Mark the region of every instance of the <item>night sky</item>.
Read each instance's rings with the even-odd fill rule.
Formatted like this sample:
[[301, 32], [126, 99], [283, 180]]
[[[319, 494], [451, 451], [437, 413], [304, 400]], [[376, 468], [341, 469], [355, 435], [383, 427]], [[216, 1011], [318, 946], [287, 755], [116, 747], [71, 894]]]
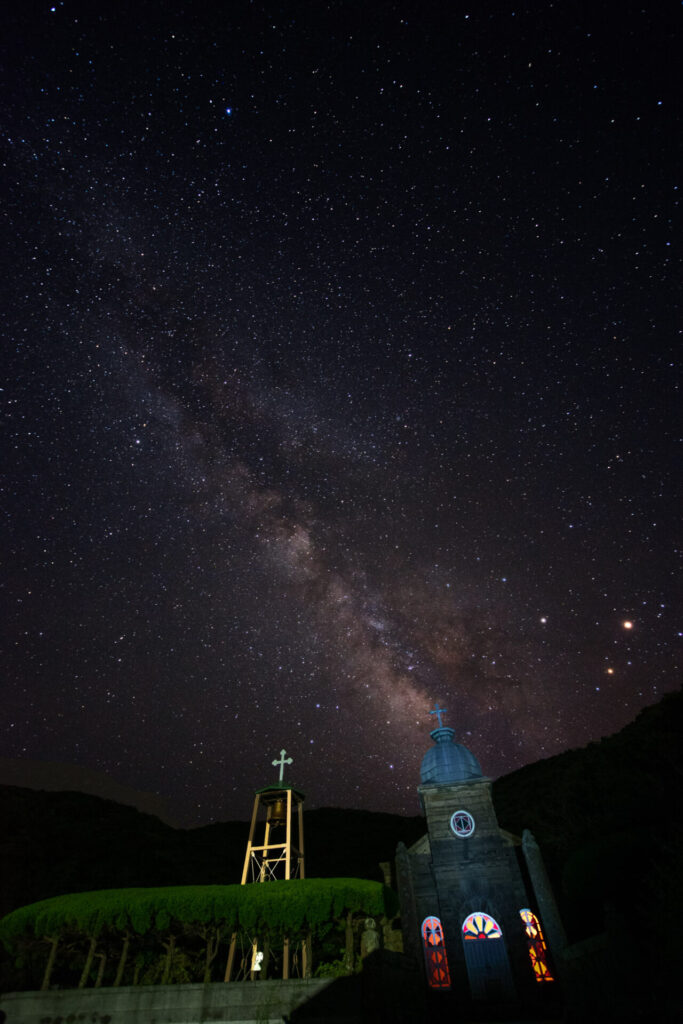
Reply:
[[679, 684], [681, 613], [677, 604], [677, 333], [680, 322], [677, 214], [681, 127], [676, 113], [681, 7], [677, 4], [382, 2], [64, 3], [13, 4], [2, 31], [2, 325], [3, 387], [2, 755], [71, 762], [164, 797], [183, 825], [248, 816], [253, 789], [277, 778], [271, 763], [283, 746], [295, 760], [287, 777], [305, 790], [309, 803], [417, 814], [416, 787], [436, 701], [448, 709], [445, 719], [492, 777], [615, 731]]

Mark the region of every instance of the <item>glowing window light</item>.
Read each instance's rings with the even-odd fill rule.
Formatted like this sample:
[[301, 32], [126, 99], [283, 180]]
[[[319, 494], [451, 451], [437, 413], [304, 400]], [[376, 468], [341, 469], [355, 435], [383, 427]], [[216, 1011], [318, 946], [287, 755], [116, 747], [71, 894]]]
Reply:
[[437, 917], [431, 916], [425, 919], [422, 925], [422, 937], [429, 987], [436, 989], [449, 989], [451, 984], [443, 933], [441, 922]]
[[520, 909], [520, 915], [525, 926], [529, 955], [536, 982], [540, 983], [553, 982], [554, 978], [550, 971], [547, 959], [547, 948], [539, 921], [535, 914], [528, 908]]
[[498, 939], [502, 938], [502, 933], [500, 928], [496, 921], [488, 915], [482, 912], [476, 912], [469, 915], [463, 924], [462, 928], [463, 938], [466, 940], [489, 939]]

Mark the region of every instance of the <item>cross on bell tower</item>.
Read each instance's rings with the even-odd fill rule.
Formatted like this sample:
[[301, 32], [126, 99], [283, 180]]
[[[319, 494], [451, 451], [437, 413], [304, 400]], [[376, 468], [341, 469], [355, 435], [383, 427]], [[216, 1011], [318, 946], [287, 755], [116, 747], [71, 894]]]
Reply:
[[280, 766], [280, 770], [279, 781], [282, 782], [284, 773], [284, 765], [290, 765], [293, 763], [293, 759], [291, 757], [285, 758], [286, 751], [283, 748], [280, 753], [280, 760], [276, 759], [272, 761], [273, 766]]

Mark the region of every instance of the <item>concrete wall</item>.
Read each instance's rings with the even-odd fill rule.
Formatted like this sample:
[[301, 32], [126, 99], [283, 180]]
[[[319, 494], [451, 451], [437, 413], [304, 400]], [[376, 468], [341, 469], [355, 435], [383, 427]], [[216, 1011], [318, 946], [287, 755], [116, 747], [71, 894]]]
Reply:
[[414, 962], [402, 954], [385, 950], [378, 950], [365, 957], [361, 973], [335, 979], [289, 980], [267, 980], [250, 982], [149, 986], [11, 993], [0, 998], [0, 1021], [9, 1024], [205, 1024], [284, 1024], [377, 1024], [385, 1020], [397, 1024], [414, 1024], [425, 1019], [423, 979]]
[[[11, 993], [0, 998], [0, 1008], [6, 1015], [6, 1024], [143, 1024], [198, 1024], [211, 1021], [215, 1024], [280, 1024], [298, 1007], [317, 997], [333, 983], [333, 979], [295, 980], [288, 981], [274, 980], [234, 983], [189, 984], [168, 986], [131, 986], [112, 988]], [[347, 1015], [336, 1019], [353, 1021], [354, 1017]]]

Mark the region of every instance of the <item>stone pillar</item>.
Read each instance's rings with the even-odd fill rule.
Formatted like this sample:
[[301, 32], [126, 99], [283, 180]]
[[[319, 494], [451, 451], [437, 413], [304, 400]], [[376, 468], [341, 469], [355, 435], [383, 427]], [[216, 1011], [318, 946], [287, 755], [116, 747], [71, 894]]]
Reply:
[[403, 936], [403, 948], [406, 955], [412, 958], [420, 970], [424, 972], [424, 958], [422, 949], [417, 909], [410, 858], [406, 847], [403, 842], [398, 842], [395, 861], [396, 867], [397, 888], [401, 909], [401, 921]]
[[524, 829], [522, 839], [522, 847], [540, 914], [543, 931], [557, 969], [561, 970], [560, 956], [567, 945], [566, 934], [559, 913], [552, 888], [539, 847], [531, 831]]
[[385, 885], [390, 888], [392, 887], [392, 878], [391, 861], [379, 862], [379, 867], [381, 871], [383, 876], [383, 880]]

